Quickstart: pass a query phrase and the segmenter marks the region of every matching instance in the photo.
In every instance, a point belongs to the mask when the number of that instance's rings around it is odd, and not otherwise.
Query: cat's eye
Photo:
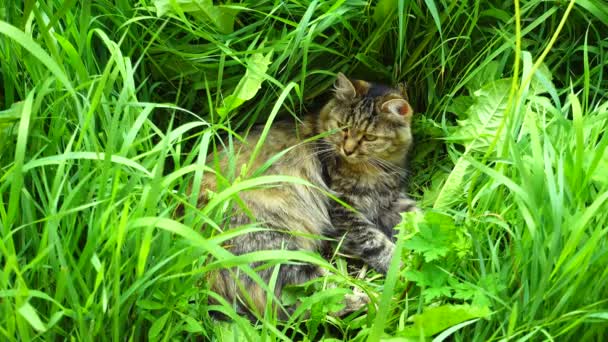
[[[364,140],[369,141],[373,141],[377,139],[377,136],[368,134],[364,135]]]

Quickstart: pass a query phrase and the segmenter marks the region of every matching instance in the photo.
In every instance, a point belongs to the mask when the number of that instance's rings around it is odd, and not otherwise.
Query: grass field
[[[506,2],[445,0],[287,1],[244,0],[221,5],[210,0],[143,0],[137,1],[13,0],[0,3],[0,340],[183,340],[270,341],[287,340],[418,341],[422,340],[481,341],[510,340],[604,341],[608,334],[608,5],[604,0]],[[338,256],[329,264],[318,256],[301,253],[263,252],[236,258],[222,248],[224,220],[238,191],[280,181],[278,177],[237,178],[240,169],[226,175],[226,185],[206,207],[197,210],[186,190],[189,183],[199,184],[204,173],[215,171],[206,156],[222,141],[236,139],[253,124],[301,114],[322,104],[339,70],[353,77],[388,83],[408,82],[417,143],[412,155],[409,191],[426,213],[405,217],[396,249],[400,250],[386,278],[369,271],[353,278],[346,274],[346,261]],[[207,297],[215,297],[203,281],[205,274],[217,268],[240,265],[245,273],[253,259],[274,267],[279,263],[305,261],[326,265],[336,273],[333,289],[321,281],[290,291],[303,302],[289,322],[280,322],[269,311],[256,324],[237,316],[228,302],[208,306]],[[375,302],[368,310],[337,319],[326,315],[355,284],[368,292]],[[209,315],[217,311],[234,318],[231,323],[217,323]],[[185,206],[183,218],[173,215],[179,203]],[[239,234],[259,227],[249,225],[236,230]]]

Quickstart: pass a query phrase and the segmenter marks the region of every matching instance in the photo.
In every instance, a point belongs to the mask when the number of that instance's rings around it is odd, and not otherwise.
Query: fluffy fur
[[[386,273],[394,249],[393,228],[399,221],[401,212],[415,210],[415,203],[400,192],[405,176],[406,156],[412,143],[410,127],[412,108],[399,90],[363,81],[352,81],[339,73],[335,85],[335,95],[316,115],[308,116],[300,125],[279,122],[273,126],[254,165],[248,169],[254,170],[276,154],[288,148],[293,148],[267,169],[265,174],[276,174],[300,177],[317,186],[321,191],[303,185],[293,184],[249,190],[239,194],[241,204],[231,217],[231,226],[238,226],[252,222],[252,217],[269,228],[268,230],[241,235],[228,242],[227,247],[235,255],[264,250],[295,250],[320,251],[322,240],[314,238],[321,235],[343,241],[341,245],[345,252],[358,257],[380,272]],[[262,314],[266,305],[266,294],[254,281],[232,269],[215,272],[208,280],[212,289],[229,301],[234,302],[242,313],[247,314],[254,310]],[[303,264],[283,264],[280,269],[275,290],[276,297],[280,298],[283,287],[292,284],[299,284],[324,274],[323,270],[313,265]],[[261,129],[253,129],[244,142],[237,145],[237,170],[248,161],[260,136]],[[209,176],[204,179],[200,206],[204,205],[206,189],[216,190],[216,178]],[[324,195],[322,191],[331,192],[354,208],[356,212],[346,208]],[[306,139],[324,132],[334,132],[328,136],[310,143],[301,143]],[[270,279],[273,268],[267,268],[258,272],[265,281]],[[220,160],[220,168],[225,170],[229,160],[223,156]],[[362,302],[347,297],[346,302],[351,305]]]

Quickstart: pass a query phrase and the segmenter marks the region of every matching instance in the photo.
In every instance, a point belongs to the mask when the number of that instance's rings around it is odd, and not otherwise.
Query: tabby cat
[[[339,72],[335,85],[335,94],[317,114],[306,117],[299,125],[279,121],[272,126],[254,163],[247,169],[255,170],[281,151],[291,149],[270,166],[264,173],[299,177],[315,185],[318,189],[304,185],[291,183],[257,188],[239,193],[239,206],[232,215],[230,225],[238,226],[253,222],[252,218],[270,229],[241,235],[229,241],[225,247],[236,255],[265,250],[320,251],[324,240],[314,236],[322,236],[339,240],[342,251],[358,257],[379,272],[386,273],[394,250],[393,227],[400,221],[400,212],[416,210],[415,202],[400,192],[405,177],[406,155],[412,143],[410,127],[412,109],[400,90],[360,80],[350,80]],[[223,269],[207,278],[211,289],[236,305],[240,313],[250,315],[253,310],[263,314],[266,305],[266,293],[253,280],[234,269]],[[324,270],[314,265],[290,263],[281,265],[275,289],[276,298],[280,298],[283,286],[299,284],[324,275]],[[254,128],[243,142],[235,146],[237,170],[241,170],[241,165],[248,163],[261,133],[261,128]],[[207,190],[216,190],[217,179],[211,174],[204,177],[199,206],[207,201]],[[323,191],[334,194],[357,211],[350,210],[325,195]],[[258,271],[261,278],[268,282],[273,271],[272,267]],[[229,161],[220,150],[220,169],[226,170]],[[346,299],[346,305],[360,306],[362,301],[352,297]],[[307,139],[326,132],[331,132],[320,139],[305,143]],[[262,263],[253,263],[251,267],[259,267]],[[286,317],[282,311],[279,317]]]

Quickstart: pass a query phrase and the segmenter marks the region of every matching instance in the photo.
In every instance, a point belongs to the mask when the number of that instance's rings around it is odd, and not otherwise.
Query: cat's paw
[[[421,211],[418,207],[416,201],[407,197],[401,197],[396,201],[395,206],[396,207],[398,212],[402,213],[405,212],[421,212]]]
[[[370,299],[368,295],[364,292],[358,289],[359,288],[354,288],[352,294],[345,295],[344,300],[344,308],[338,311],[330,313],[331,316],[336,317],[342,317],[346,315],[359,310],[367,306],[368,303],[370,303]]]

